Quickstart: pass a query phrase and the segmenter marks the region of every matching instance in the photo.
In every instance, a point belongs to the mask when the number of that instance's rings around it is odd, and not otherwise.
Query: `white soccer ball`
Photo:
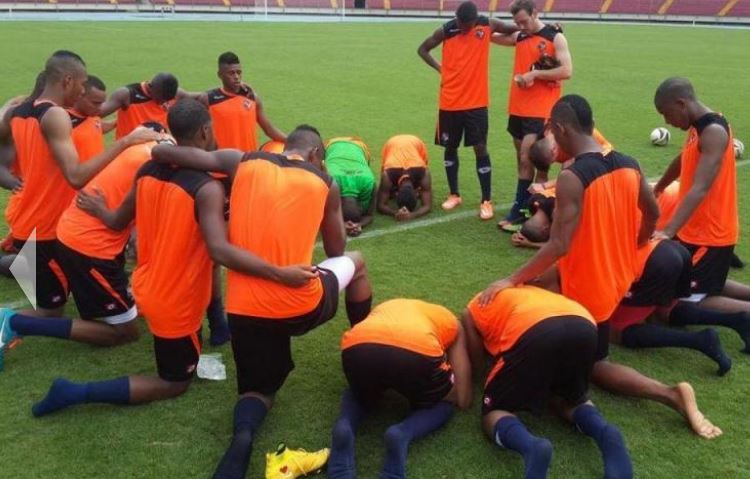
[[[653,130],[650,135],[650,140],[653,145],[658,146],[665,146],[668,144],[671,137],[670,131],[663,127],[658,127]]]
[[[733,141],[734,151],[736,160],[737,159],[741,159],[744,155],[744,151],[745,147],[743,142],[740,140],[735,138]]]

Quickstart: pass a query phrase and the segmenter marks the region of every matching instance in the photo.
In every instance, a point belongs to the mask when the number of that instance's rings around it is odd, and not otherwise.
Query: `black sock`
[[[445,166],[450,193],[455,195],[459,195],[458,184],[459,159],[457,150],[446,148],[444,152],[444,166]]]
[[[711,328],[696,332],[675,329],[649,324],[637,324],[627,328],[622,332],[621,339],[622,345],[629,348],[678,347],[693,349],[701,352],[716,362],[719,367],[718,373],[721,377],[730,370],[732,365],[731,359],[724,353],[717,332]]]
[[[723,313],[702,308],[692,303],[684,301],[680,301],[670,312],[669,320],[669,324],[678,326],[695,325],[714,325],[728,327],[736,331],[744,342],[746,347],[741,352],[750,353],[750,314],[745,312],[731,313]]]
[[[491,175],[492,171],[490,157],[488,154],[483,156],[477,156],[476,161],[476,168],[482,194],[482,202],[491,200]]]
[[[239,400],[236,404],[234,412],[234,430],[232,442],[222,458],[214,474],[213,479],[241,479],[245,478],[252,449],[253,436],[262,423],[268,411],[267,407],[259,398],[251,397],[246,397]]]
[[[507,217],[509,220],[514,221],[520,219],[522,215],[520,210],[525,206],[531,195],[528,190],[532,183],[532,180],[518,179],[514,203]]]
[[[370,313],[372,305],[372,296],[371,296],[365,300],[357,302],[346,300],[346,304],[347,316],[352,326],[353,326],[365,319]]]

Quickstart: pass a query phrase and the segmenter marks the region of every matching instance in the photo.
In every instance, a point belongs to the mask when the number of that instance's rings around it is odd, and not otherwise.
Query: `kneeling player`
[[[215,472],[214,478],[245,478],[254,436],[274,402],[274,397],[294,367],[290,338],[303,335],[333,318],[337,312],[339,292],[346,290],[346,311],[351,323],[356,323],[370,313],[372,294],[362,255],[356,252],[345,253],[346,238],[338,186],[322,169],[324,149],[318,130],[302,124],[287,137],[285,152],[281,155],[225,149],[213,152],[198,149],[159,145],[154,151],[155,159],[180,166],[226,174],[232,184],[229,219],[229,240],[246,253],[256,252],[274,266],[301,265],[310,276],[296,287],[270,282],[242,270],[229,271],[227,282],[227,301],[239,397],[235,408],[234,433],[231,443]],[[315,267],[310,266],[318,233],[322,236],[323,248],[329,258]],[[295,458],[290,458],[291,463],[281,465],[292,469]],[[262,234],[256,225],[263,225]]]
[[[431,211],[432,203],[431,176],[427,167],[428,161],[426,146],[419,138],[413,135],[396,135],[388,140],[382,149],[381,177],[377,197],[377,209],[382,214],[392,216],[398,221],[406,221],[426,215]],[[395,198],[397,209],[392,208],[389,203]]]
[[[366,144],[356,137],[341,137],[332,139],[327,142],[325,154],[325,168],[338,185],[340,190],[342,212],[348,236],[358,236],[364,228],[372,222],[375,205],[375,178],[369,166],[370,158],[370,153]]]
[[[486,382],[482,410],[484,431],[498,446],[514,450],[524,457],[526,479],[546,478],[552,455],[552,445],[548,440],[533,436],[514,413],[525,410],[541,412],[553,398],[559,402],[563,416],[575,424],[579,430],[596,441],[603,457],[605,478],[628,478],[633,476],[632,466],[624,440],[619,430],[607,422],[587,398],[588,386],[597,347],[597,327],[591,315],[583,306],[560,295],[532,286],[521,286],[504,290],[496,295],[488,305],[481,307],[477,295],[469,304],[462,317],[472,364],[476,370],[485,364],[487,354],[496,359]]]
[[[666,327],[644,321],[652,315],[662,316],[670,322],[679,323],[682,317],[695,317],[718,318],[732,316],[701,309],[695,304],[677,300],[690,296],[691,257],[687,249],[678,243],[670,240],[653,240],[639,250],[640,276],[610,318],[610,341],[617,343],[629,348],[679,347],[697,350],[716,362],[719,367],[717,374],[722,377],[731,369],[732,361],[724,352],[717,332],[710,328],[699,331],[689,331]]]
[[[386,459],[380,478],[390,479],[405,478],[407,450],[411,441],[425,436],[445,424],[451,416],[455,406],[467,408],[471,401],[471,374],[462,327],[455,316],[444,307],[417,300],[394,299],[377,306],[366,318],[344,334],[341,345],[343,368],[350,387],[343,395],[340,415],[333,429],[331,454],[328,466],[328,477],[332,479],[352,479],[356,477],[354,450],[354,435],[365,412],[374,406],[386,390],[394,390],[409,400],[413,411],[405,420],[388,428],[385,433]]]
[[[106,215],[105,222],[113,229],[123,229],[135,218],[138,240],[138,265],[133,275],[133,293],[154,337],[154,350],[158,376],[127,376],[107,381],[77,384],[59,378],[54,382],[47,396],[33,407],[32,412],[37,417],[80,403],[100,402],[118,404],[136,404],[177,397],[187,390],[195,374],[201,347],[201,321],[211,294],[212,259],[236,270],[258,275],[269,280],[284,277],[282,269],[271,266],[247,252],[242,252],[227,243],[223,217],[224,193],[221,184],[205,173],[192,170],[179,169],[149,161],[139,170],[134,187],[117,210]],[[192,99],[177,102],[168,115],[169,128],[179,144],[207,148],[214,145],[209,113],[204,106]]]

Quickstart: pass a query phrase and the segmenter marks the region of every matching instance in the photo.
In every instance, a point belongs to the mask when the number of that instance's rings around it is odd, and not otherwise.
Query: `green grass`
[[[433,135],[439,77],[417,58],[416,47],[438,23],[366,24],[95,23],[2,23],[0,41],[5,47],[0,96],[7,97],[28,91],[52,48],[70,48],[84,55],[91,73],[101,76],[111,88],[150,77],[155,71],[172,70],[189,90],[214,87],[217,54],[231,48],[243,59],[247,80],[263,95],[269,116],[286,131],[303,121],[318,126],[325,136],[359,134],[376,152],[390,135],[411,132],[429,141]],[[138,343],[114,349],[99,349],[47,339],[29,338],[6,358],[6,370],[0,374],[0,444],[2,477],[132,478],[137,477],[208,477],[229,440],[235,392],[230,348],[222,347],[230,379],[224,382],[199,381],[180,399],[138,407],[82,406],[40,420],[31,418],[30,405],[44,395],[52,379],[92,380],[154,371],[150,338],[146,333]],[[566,28],[575,64],[574,78],[565,87],[590,99],[600,128],[620,150],[637,157],[650,177],[657,176],[676,153],[684,136],[674,130],[672,145],[657,149],[648,144],[648,132],[663,123],[651,104],[654,89],[665,76],[679,74],[691,77],[705,103],[727,114],[740,138],[750,139],[750,97],[746,74],[750,35],[747,30],[570,24]],[[668,383],[689,379],[695,385],[702,408],[726,432],[722,438],[708,443],[693,436],[674,412],[652,402],[619,398],[594,390],[592,397],[609,419],[621,427],[629,444],[638,477],[747,477],[750,466],[747,403],[750,386],[750,357],[739,355],[740,341],[732,332],[722,331],[720,336],[736,363],[727,378],[716,378],[713,363],[694,352],[675,350],[633,352],[614,347],[612,357]],[[378,302],[395,297],[415,297],[443,304],[458,312],[478,290],[522,264],[531,254],[513,249],[492,223],[467,218],[353,242],[350,247],[364,251]],[[293,343],[297,368],[277,396],[277,403],[259,433],[248,477],[263,477],[264,451],[273,450],[278,441],[309,449],[326,447],[345,383],[337,344],[347,321],[341,313],[333,321]],[[480,431],[477,400],[472,411],[457,414],[445,429],[411,446],[408,477],[420,479],[520,477],[523,463],[515,454],[503,452],[485,440]],[[507,205],[513,193],[515,173],[510,140],[504,129],[511,50],[493,48],[490,150],[493,158],[495,199]],[[533,433],[550,437],[556,449],[550,477],[601,477],[601,463],[594,444],[555,417],[525,417]],[[366,421],[356,441],[359,477],[375,479],[382,460],[382,432],[406,413],[406,405],[394,397],[380,413]],[[471,153],[462,149],[463,210],[474,210],[479,198]],[[447,193],[439,149],[430,145],[437,202]],[[9,280],[1,280],[0,302],[19,300],[22,292]],[[750,230],[750,201],[740,193],[743,232]],[[389,218],[377,217],[372,230],[389,230],[396,226]],[[750,179],[750,168],[739,168],[741,193]],[[731,273],[734,278],[750,283],[750,270]],[[746,232],[739,253],[749,261]]]

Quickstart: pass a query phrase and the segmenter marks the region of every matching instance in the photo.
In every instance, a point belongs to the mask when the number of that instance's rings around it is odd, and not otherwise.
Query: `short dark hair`
[[[532,242],[537,243],[541,243],[549,241],[549,233],[544,231],[540,228],[536,228],[531,226],[524,222],[519,232],[527,239]]]
[[[417,204],[417,198],[416,194],[415,189],[411,181],[404,181],[399,185],[396,196],[396,203],[399,208],[406,207],[410,211],[415,211]]]
[[[546,148],[545,142],[548,140],[544,137],[538,139],[535,143],[533,143],[529,151],[529,159],[535,168],[540,171],[545,173],[549,171],[554,158],[549,158],[549,148]]]
[[[221,54],[218,58],[218,66],[224,65],[228,65],[239,64],[240,60],[238,56],[234,53],[230,51]]]
[[[286,149],[288,150],[312,148],[322,145],[322,138],[317,128],[307,124],[300,124],[288,136],[286,142]]]
[[[511,4],[510,11],[512,15],[515,15],[521,11],[526,11],[529,15],[533,14],[534,10],[536,10],[536,5],[533,0],[516,0]]]
[[[456,16],[458,20],[462,23],[470,23],[476,21],[478,17],[478,10],[476,4],[471,1],[464,1],[457,7],[456,12]]]
[[[161,73],[156,74],[150,82],[152,87],[158,89],[161,93],[161,99],[165,101],[172,100],[176,96],[178,88],[178,80],[173,74],[161,72]]]
[[[87,80],[84,85],[87,91],[91,89],[91,88],[95,88],[102,91],[106,91],[106,86],[102,80],[98,77],[94,75],[89,74]]]
[[[37,76],[35,80],[35,84],[32,91],[26,101],[34,101],[38,99],[41,95],[44,90],[46,82],[46,71],[41,71]]]
[[[162,133],[166,132],[166,128],[160,123],[155,121],[149,121],[142,123],[141,126],[148,128],[158,133]]]
[[[362,209],[356,199],[352,197],[343,197],[341,204],[342,210],[342,214],[344,221],[349,221],[357,223],[361,221],[362,213]]]
[[[65,50],[58,50],[46,61],[44,70],[46,79],[46,81],[52,82],[56,82],[62,79],[65,74],[71,73],[79,68],[85,68],[85,63],[79,55],[71,51]]]
[[[695,100],[696,96],[694,88],[690,81],[686,78],[682,77],[669,77],[660,84],[655,93],[654,102],[657,105],[673,102],[679,99]]]
[[[590,135],[593,134],[594,123],[592,110],[590,105],[584,97],[574,94],[568,94],[559,99],[553,107],[551,115],[554,121],[573,127],[578,132]]]
[[[175,103],[168,111],[167,120],[168,126],[171,133],[178,142],[190,139],[196,134],[198,130],[211,121],[211,118],[207,107],[197,100],[186,98]]]

